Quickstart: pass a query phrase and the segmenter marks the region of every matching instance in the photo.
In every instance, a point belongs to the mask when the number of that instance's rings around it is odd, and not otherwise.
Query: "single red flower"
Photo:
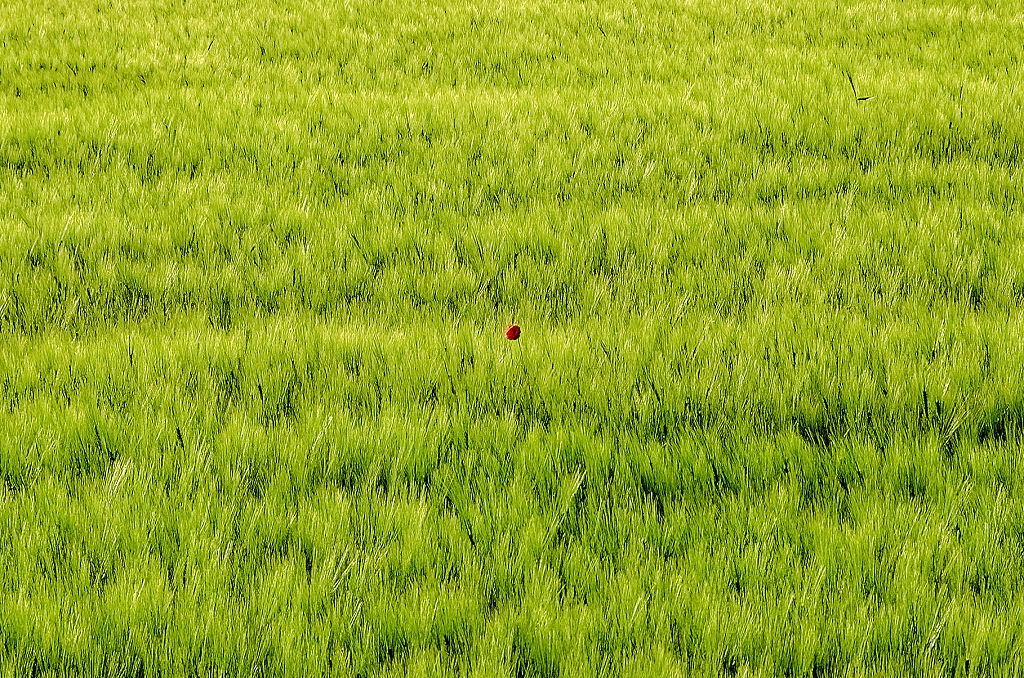
[[[517,340],[520,335],[520,329],[518,325],[510,325],[505,332],[507,339],[512,340]]]

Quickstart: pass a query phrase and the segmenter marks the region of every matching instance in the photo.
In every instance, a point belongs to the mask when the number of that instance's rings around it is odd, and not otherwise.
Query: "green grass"
[[[684,2],[419,3],[15,2],[0,20],[0,675],[449,675],[484,676],[669,675],[1015,675],[1024,671],[1024,486],[1018,481],[1024,425],[1024,178],[1021,174],[1024,16],[1013,3]],[[518,343],[502,335],[512,320],[524,330]]]

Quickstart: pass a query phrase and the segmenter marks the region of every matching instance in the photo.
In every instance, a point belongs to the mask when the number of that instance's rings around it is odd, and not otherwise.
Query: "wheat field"
[[[1010,2],[793,0],[472,2],[139,0],[9,0],[0,14],[0,676],[980,676],[1024,673],[1024,489],[1018,481],[1024,412],[1024,183],[1021,176],[1024,13]],[[510,322],[523,328],[517,342],[504,338]]]

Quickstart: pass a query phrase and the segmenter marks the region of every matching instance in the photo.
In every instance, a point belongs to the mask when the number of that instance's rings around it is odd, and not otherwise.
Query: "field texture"
[[[4,0],[0,19],[0,676],[313,675],[359,676],[1022,675],[1024,652],[1024,217],[1024,12],[1018,2],[775,0],[526,2],[126,0]],[[509,322],[523,327],[518,342],[503,337]]]

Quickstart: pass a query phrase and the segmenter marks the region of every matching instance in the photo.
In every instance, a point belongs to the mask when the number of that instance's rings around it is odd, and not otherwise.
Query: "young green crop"
[[[1024,17],[1007,4],[802,2],[472,4],[251,2],[101,4],[72,0],[49,4],[13,3],[0,18],[0,583],[0,674],[11,675],[285,674],[290,675],[1010,675],[1021,672],[1023,515],[1018,460],[1024,424],[1024,295],[1019,71]],[[514,344],[502,335],[512,319],[523,332]]]

